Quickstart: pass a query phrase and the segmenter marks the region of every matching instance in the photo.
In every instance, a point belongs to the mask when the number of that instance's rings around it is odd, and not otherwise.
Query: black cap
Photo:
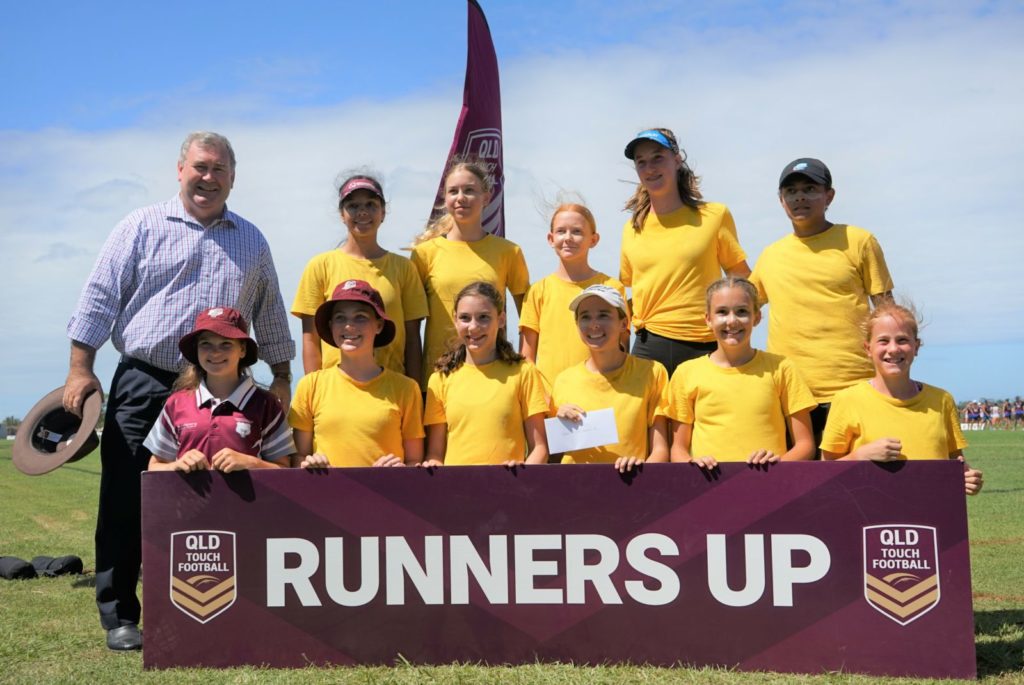
[[[788,164],[781,173],[779,181],[779,188],[783,187],[788,179],[794,175],[803,175],[815,182],[825,186],[827,188],[831,188],[832,184],[832,176],[827,166],[820,160],[813,158],[800,158]]]

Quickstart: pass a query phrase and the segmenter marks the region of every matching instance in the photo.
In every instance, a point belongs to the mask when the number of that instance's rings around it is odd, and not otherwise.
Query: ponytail
[[[180,373],[176,379],[172,387],[172,392],[183,390],[194,390],[198,388],[201,382],[205,378],[205,374],[198,365],[189,363]]]

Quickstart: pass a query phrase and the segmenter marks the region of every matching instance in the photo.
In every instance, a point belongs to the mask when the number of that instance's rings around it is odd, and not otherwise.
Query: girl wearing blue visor
[[[708,287],[723,275],[746,278],[751,272],[739,242],[733,217],[725,205],[704,201],[699,188],[699,179],[690,168],[674,134],[667,128],[642,130],[625,148],[625,156],[634,163],[640,184],[624,208],[633,213],[623,230],[619,279],[632,291],[632,322],[636,335],[632,352],[635,356],[661,361],[670,375],[681,362],[705,355],[716,349],[715,338],[705,322],[705,293]]]

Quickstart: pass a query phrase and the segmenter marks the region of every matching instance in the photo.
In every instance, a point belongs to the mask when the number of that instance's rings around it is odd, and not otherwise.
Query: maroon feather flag
[[[463,104],[445,167],[446,170],[453,157],[470,158],[480,162],[486,168],[492,187],[492,197],[482,216],[483,227],[487,232],[504,237],[505,229],[503,198],[504,175],[503,167],[500,89],[497,60],[487,21],[482,9],[476,0],[468,0],[468,49]],[[432,219],[443,211],[444,195],[444,170],[435,201]]]

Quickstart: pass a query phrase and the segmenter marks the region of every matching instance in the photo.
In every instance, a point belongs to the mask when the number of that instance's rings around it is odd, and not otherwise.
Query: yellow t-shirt
[[[668,395],[668,416],[676,422],[693,424],[690,452],[694,457],[712,456],[719,461],[744,461],[757,450],[767,449],[781,456],[786,452],[786,418],[800,411],[814,408],[817,403],[794,365],[781,356],[757,350],[752,360],[742,366],[726,368],[716,365],[708,355],[685,362],[678,367],[669,384]]]
[[[422,284],[410,260],[390,252],[383,256],[372,260],[355,258],[335,249],[315,256],[308,262],[301,277],[290,312],[296,316],[313,316],[319,306],[329,299],[337,285],[351,279],[364,280],[380,292],[388,315],[396,324],[396,335],[391,343],[375,351],[375,358],[380,365],[404,374],[405,322],[424,318],[427,314],[427,303]],[[321,341],[322,369],[337,367],[340,357],[339,349]]]
[[[327,456],[332,466],[371,466],[379,457],[389,454],[404,458],[403,439],[423,438],[422,411],[422,398],[417,381],[385,368],[379,376],[365,383],[356,381],[336,367],[313,372],[300,379],[288,416],[289,423],[294,429],[313,433],[313,450]]]
[[[502,295],[507,290],[514,295],[522,295],[528,290],[529,278],[525,259],[518,245],[503,238],[489,234],[480,240],[472,242],[454,241],[440,236],[413,247],[412,261],[418,271],[427,295],[429,314],[425,333],[423,370],[425,378],[429,376],[438,357],[446,351],[448,342],[455,336],[453,302],[459,291],[471,282],[482,281],[492,283]]]
[[[536,366],[550,385],[563,370],[589,358],[589,351],[580,338],[574,315],[569,306],[572,300],[589,286],[601,284],[614,288],[626,299],[625,288],[619,281],[602,273],[580,282],[570,282],[552,274],[533,284],[527,293],[519,321],[520,329],[527,328],[539,333]]]
[[[836,224],[820,234],[806,238],[790,234],[766,248],[756,262],[751,279],[758,289],[762,304],[769,302],[767,350],[784,356],[796,364],[820,404],[830,402],[836,393],[859,380],[873,377],[874,370],[863,348],[864,336],[860,327],[869,312],[869,296],[888,292],[893,286],[880,245],[869,232],[854,226]]]
[[[620,267],[620,280],[632,293],[632,321],[634,330],[646,329],[656,334],[677,340],[713,342],[714,338],[705,322],[705,295],[707,287],[722,275],[722,271],[741,263],[747,257],[739,244],[732,215],[724,204],[706,203],[695,209],[685,207],[660,217],[653,212],[649,213],[639,234],[628,221],[623,230]]]
[[[923,384],[919,393],[911,400],[900,400],[880,394],[868,381],[859,382],[835,395],[823,433],[821,449],[844,456],[862,446],[883,438],[898,438],[902,444],[901,459],[926,460],[948,460],[950,454],[968,446],[960,427],[958,411],[951,394],[939,388]]]
[[[549,407],[540,374],[530,362],[512,363],[497,360],[481,366],[465,364],[447,376],[434,371],[428,383],[424,421],[426,425],[447,423],[447,446],[444,462],[450,465],[472,465],[499,464],[512,459],[524,459],[527,455],[527,444],[523,424],[525,419],[536,414],[546,414]]]
[[[665,415],[667,407],[665,392],[668,384],[668,373],[659,362],[628,355],[622,367],[608,374],[603,374],[588,370],[584,361],[563,371],[555,380],[552,391],[553,416],[559,406],[570,403],[578,405],[587,411],[613,408],[619,443],[565,453],[562,463],[611,463],[621,456],[646,458],[649,454],[648,431],[656,416]]]

